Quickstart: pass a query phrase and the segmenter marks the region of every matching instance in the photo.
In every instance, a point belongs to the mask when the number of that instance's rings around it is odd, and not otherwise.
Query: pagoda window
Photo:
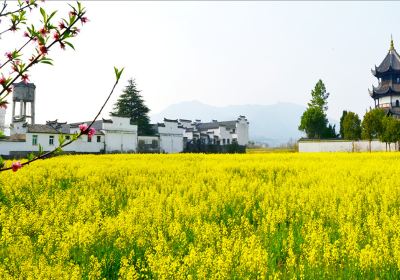
[[[397,77],[397,83],[400,83],[400,77]]]
[[[398,107],[400,107],[400,103],[399,100],[396,100],[395,106]]]

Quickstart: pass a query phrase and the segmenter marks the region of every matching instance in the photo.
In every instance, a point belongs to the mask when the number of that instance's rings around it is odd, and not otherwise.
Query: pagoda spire
[[[395,50],[394,49],[394,44],[392,35],[391,33],[391,38],[390,47],[389,51]]]

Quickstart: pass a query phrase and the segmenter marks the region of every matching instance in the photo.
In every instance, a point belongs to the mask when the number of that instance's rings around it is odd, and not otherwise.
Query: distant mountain
[[[301,115],[307,107],[291,103],[279,103],[272,105],[236,105],[221,107],[212,106],[196,101],[190,101],[171,105],[159,113],[151,115],[152,122],[162,122],[163,118],[178,119],[188,119],[192,120],[199,119],[204,122],[208,122],[214,119],[221,121],[230,120],[234,120],[240,115],[245,115],[250,123],[249,128],[250,140],[263,143],[267,143],[271,146],[275,146],[286,143],[291,139],[295,140],[301,137],[302,133],[298,131],[298,127]]]

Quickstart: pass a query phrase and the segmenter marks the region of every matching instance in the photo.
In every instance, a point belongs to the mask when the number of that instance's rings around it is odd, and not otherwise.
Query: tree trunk
[[[369,142],[369,151],[371,154],[371,139]]]
[[[386,151],[387,153],[387,142],[385,142]]]

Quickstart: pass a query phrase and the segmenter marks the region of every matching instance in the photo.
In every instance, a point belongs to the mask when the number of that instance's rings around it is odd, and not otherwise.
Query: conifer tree
[[[130,123],[133,124],[138,125],[138,135],[154,135],[154,132],[150,124],[150,120],[148,116],[149,108],[145,105],[142,97],[139,90],[137,89],[135,80],[131,78],[128,80],[128,84],[114,105],[113,112],[110,112],[111,116],[124,117],[130,118]]]
[[[336,138],[335,126],[329,125],[327,117],[326,112],[328,108],[328,104],[327,100],[330,94],[326,90],[326,88],[322,80],[318,80],[314,88],[311,92],[311,99],[306,110],[301,117],[300,124],[298,128],[300,131],[304,131],[307,135],[308,138]]]

